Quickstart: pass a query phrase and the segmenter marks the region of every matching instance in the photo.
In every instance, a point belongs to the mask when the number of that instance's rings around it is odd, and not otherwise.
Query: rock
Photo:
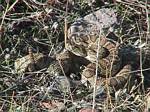
[[[90,14],[85,16],[85,17],[77,19],[71,26],[69,29],[68,34],[69,37],[73,35],[90,35],[88,34],[93,35],[98,34],[98,32],[104,33],[104,29],[108,29],[114,26],[117,25],[117,15],[115,14],[115,10],[107,8],[103,8],[103,9],[98,10]],[[106,35],[108,32],[108,30],[107,30]]]

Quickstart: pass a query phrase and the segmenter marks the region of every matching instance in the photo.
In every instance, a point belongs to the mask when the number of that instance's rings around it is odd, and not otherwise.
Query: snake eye
[[[73,36],[72,38],[75,44],[80,45],[81,45],[81,41],[82,42],[80,37],[76,36]]]

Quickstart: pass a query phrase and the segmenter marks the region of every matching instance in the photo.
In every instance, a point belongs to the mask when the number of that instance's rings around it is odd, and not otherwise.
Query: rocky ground
[[[150,79],[149,72],[150,58],[149,42],[150,34],[149,36],[150,27],[149,29],[150,21],[150,5],[149,1],[139,0],[74,0],[32,0],[2,0],[0,6],[0,54],[0,111],[5,112],[9,111],[12,112],[92,112],[92,107],[94,112],[122,112],[126,111],[143,112],[143,111],[148,112],[150,107],[149,87],[150,87],[149,83]],[[89,27],[89,26],[84,27],[84,31],[90,32],[92,30],[98,32],[102,32],[112,39],[118,42],[124,46],[124,49],[120,51],[123,55],[123,60],[131,62],[132,66],[139,68],[133,71],[136,77],[134,80],[135,83],[128,92],[128,88],[121,88],[111,93],[111,89],[104,94],[103,93],[103,88],[98,89],[96,94],[95,94],[93,89],[87,84],[83,83],[81,76],[82,64],[77,63],[72,67],[71,62],[75,63],[81,61],[85,64],[90,63],[82,57],[74,56],[68,58],[68,55],[65,55],[65,60],[61,67],[60,64],[62,63],[58,61],[64,58],[57,54],[61,54],[66,45],[66,39],[69,28],[75,24],[79,24],[79,20],[84,20],[89,21],[95,25]],[[36,61],[35,65],[36,65],[38,69],[33,68],[33,62]],[[94,20],[93,12],[99,21]],[[100,96],[96,97],[97,93],[101,93]],[[136,57],[138,53],[138,61]],[[62,71],[63,68],[66,71]]]

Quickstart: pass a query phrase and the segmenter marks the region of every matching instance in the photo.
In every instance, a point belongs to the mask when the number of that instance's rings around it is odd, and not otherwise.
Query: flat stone
[[[98,34],[98,32],[104,33],[104,29],[108,29],[116,25],[117,25],[117,14],[116,16],[115,11],[114,9],[106,8],[102,8],[104,9],[100,9],[94,12],[89,14],[82,18],[77,19],[71,26],[68,31],[68,36],[77,35],[80,37],[82,35],[90,35],[88,34],[93,35]]]

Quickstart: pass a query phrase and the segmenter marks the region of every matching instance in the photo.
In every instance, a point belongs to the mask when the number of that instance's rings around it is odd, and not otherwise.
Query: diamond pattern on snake
[[[96,34],[86,34],[86,32],[82,32],[82,28],[78,29],[76,29],[70,28],[69,30],[67,44],[66,46],[67,50],[68,50],[78,56],[84,57],[85,58],[91,62],[83,71],[82,74],[82,78],[85,80],[89,81],[91,84],[92,85],[94,84],[94,80],[96,68],[96,62],[98,62],[98,66],[99,76],[104,80],[97,80],[97,84],[104,82],[106,82],[111,86],[119,86],[127,82],[129,75],[130,77],[131,65],[123,65],[122,62],[122,58],[119,54],[118,49],[119,51],[119,43],[113,40],[101,35],[100,36]],[[98,52],[98,48],[99,46],[99,51]],[[98,58],[97,55],[97,51],[98,53]],[[70,33],[71,31],[71,35]]]
[[[15,66],[15,70],[17,73],[32,72],[37,71],[42,69],[46,69],[53,60],[52,58],[48,56],[41,53],[34,53],[32,52],[32,48],[29,47],[28,51],[28,55],[25,56],[21,58],[17,58],[15,61],[14,66]]]

